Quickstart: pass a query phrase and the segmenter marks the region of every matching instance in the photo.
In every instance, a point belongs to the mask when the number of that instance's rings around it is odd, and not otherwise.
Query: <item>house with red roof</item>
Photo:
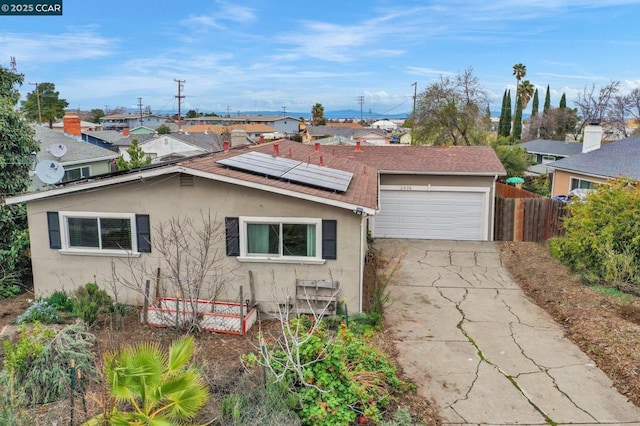
[[[363,304],[363,271],[369,231],[378,238],[473,240],[482,241],[493,240],[494,182],[506,172],[491,147],[429,147],[391,146],[325,146],[282,140],[275,143],[234,147],[225,144],[223,151],[115,174],[106,177],[7,198],[6,204],[25,203],[27,207],[35,292],[38,298],[60,289],[71,290],[93,280],[107,290],[115,272],[125,273],[137,264],[144,263],[166,269],[156,247],[159,227],[173,218],[211,216],[222,225],[222,234],[213,246],[224,253],[226,263],[233,272],[225,283],[228,295],[237,295],[240,285],[252,289],[252,297],[265,312],[295,303],[295,292],[299,282],[339,282],[339,292],[334,299],[346,302],[350,311],[361,311]],[[142,304],[141,295],[125,288],[120,290],[119,299],[124,302]],[[176,289],[163,288],[164,295],[175,295]],[[294,302],[283,302],[285,295],[293,296]]]

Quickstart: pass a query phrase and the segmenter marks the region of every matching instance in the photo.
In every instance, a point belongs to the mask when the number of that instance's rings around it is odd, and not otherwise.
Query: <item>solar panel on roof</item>
[[[351,172],[305,163],[295,160],[277,156],[256,152],[252,152],[216,161],[216,163],[236,169],[250,172],[311,186],[342,192],[346,191],[353,176]]]
[[[352,173],[336,169],[304,163],[301,163],[281,176],[281,178],[291,181],[342,192],[346,191],[352,178]]]
[[[290,159],[282,157],[278,157],[258,152],[252,152],[216,161],[217,163],[237,169],[265,175],[270,177],[274,177],[278,178],[288,171],[301,163],[300,161]]]

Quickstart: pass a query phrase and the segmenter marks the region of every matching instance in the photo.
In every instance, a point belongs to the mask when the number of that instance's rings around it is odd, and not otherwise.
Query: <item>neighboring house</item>
[[[79,121],[81,131],[98,130],[102,130],[102,125],[97,123],[89,122],[82,120]],[[64,126],[64,121],[65,120],[52,124],[52,129],[59,131],[64,131],[65,127]],[[67,113],[64,115],[68,117],[71,116],[76,116],[75,114]]]
[[[386,119],[382,120],[378,120],[374,122],[369,126],[370,128],[382,130],[387,131],[393,131],[398,129],[398,125],[394,122],[390,120]]]
[[[113,161],[118,157],[114,152],[89,144],[62,132],[53,130],[45,125],[34,125],[35,138],[40,146],[40,150],[37,154],[38,162],[47,160],[54,161],[63,166],[65,171],[61,182],[70,181],[113,172]],[[34,175],[33,187],[37,189],[46,186]],[[53,155],[63,152],[65,154],[60,156]],[[64,148],[58,148],[61,144]]]
[[[247,136],[255,142],[267,140],[279,139],[283,136],[272,127],[265,124],[232,124],[223,126],[219,125],[198,124],[186,127],[183,130],[189,133],[213,133],[221,136],[234,130],[241,130],[246,132]]]
[[[154,134],[158,132],[154,129],[149,127],[143,126],[139,126],[133,128],[129,130],[129,134],[135,135],[144,134]]]
[[[289,135],[298,133],[300,129],[300,120],[289,116],[238,115],[237,116],[221,117],[206,116],[191,118],[186,118],[183,120],[186,126],[205,124],[208,125],[221,125],[225,126],[241,124],[261,124],[269,126],[277,132],[285,135]]]
[[[548,173],[546,165],[550,163],[582,152],[583,148],[583,144],[578,142],[571,142],[551,140],[537,139],[519,144],[530,154],[533,163],[529,168],[529,173],[535,175],[546,174]]]
[[[197,221],[201,214],[210,215],[223,225],[221,238],[214,248],[226,254],[224,266],[232,269],[226,293],[230,299],[237,297],[239,286],[244,286],[246,296],[252,287],[262,310],[269,311],[297,302],[286,297],[295,294],[296,280],[330,280],[340,282],[340,298],[355,312],[362,311],[364,260],[366,255],[368,228],[378,237],[475,240],[492,240],[494,183],[505,171],[491,147],[338,146],[317,150],[315,146],[283,140],[277,143],[235,148],[166,165],[144,168],[70,186],[62,186],[44,193],[33,193],[7,198],[7,204],[26,203],[30,234],[35,296],[41,297],[63,288],[68,291],[94,280],[107,289],[114,280],[113,271],[125,275],[142,263],[150,267],[164,267],[153,244],[158,239],[158,227],[172,219],[190,217]],[[142,296],[121,287],[119,295],[121,302],[142,303]],[[173,296],[176,289],[167,288],[162,295]]]
[[[312,142],[318,139],[322,139],[332,137],[340,137],[354,140],[360,140],[372,145],[381,145],[390,143],[391,139],[386,133],[385,131],[375,129],[363,128],[359,129],[350,127],[325,125],[321,126],[313,126],[309,125],[304,129],[303,138],[303,142],[306,143]]]
[[[188,157],[209,152],[217,152],[222,151],[223,147],[221,138],[216,134],[194,133],[183,132],[179,133],[161,135],[155,134],[148,134],[130,135],[122,138],[116,142],[120,154],[128,161],[129,157],[127,151],[134,139],[138,140],[139,146],[145,153],[151,157],[154,163],[182,157]]]
[[[600,138],[603,131],[597,126],[588,126],[585,130],[584,144],[591,148],[584,152],[547,164],[547,167],[553,171],[552,196],[567,195],[572,189],[592,189],[612,178],[625,177],[640,180],[640,136],[629,137],[604,145],[600,147]]]
[[[127,113],[123,114],[114,114],[105,116],[100,119],[104,130],[116,130],[121,131],[124,129],[132,129],[141,126],[149,127],[154,129],[160,126],[165,122],[165,118],[152,114],[146,114]]]
[[[113,130],[103,130],[99,131],[83,131],[81,135],[82,140],[89,143],[103,148],[112,150],[117,151],[117,142],[123,138],[123,133]]]

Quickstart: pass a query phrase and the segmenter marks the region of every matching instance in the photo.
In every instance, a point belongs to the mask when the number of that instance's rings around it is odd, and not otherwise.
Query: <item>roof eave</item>
[[[476,172],[459,172],[441,171],[437,172],[421,171],[415,171],[391,170],[379,169],[379,174],[401,174],[422,175],[445,176],[495,176],[505,176],[507,175],[506,171],[498,171]]]

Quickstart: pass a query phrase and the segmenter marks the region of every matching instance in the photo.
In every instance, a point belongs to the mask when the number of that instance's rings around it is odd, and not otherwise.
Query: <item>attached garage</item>
[[[433,239],[462,240],[489,240],[489,226],[490,188],[484,187],[425,187],[405,186],[393,187],[381,187],[380,196],[380,212],[375,216],[374,227],[374,236],[384,238]]]

